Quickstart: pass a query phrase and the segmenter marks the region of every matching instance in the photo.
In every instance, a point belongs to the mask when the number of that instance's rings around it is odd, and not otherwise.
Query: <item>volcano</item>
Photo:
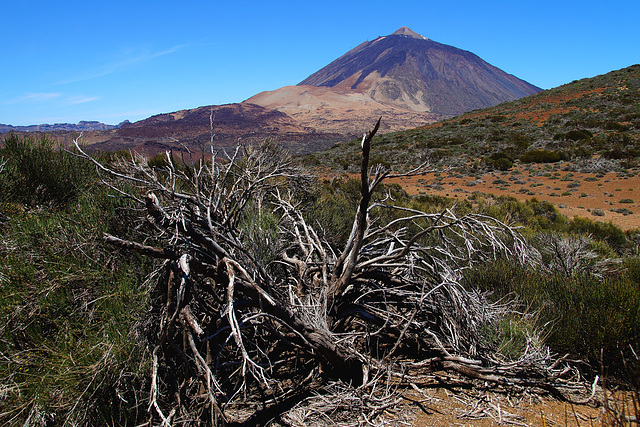
[[[92,136],[96,149],[113,150],[133,147],[150,155],[168,148],[196,150],[213,139],[217,147],[232,149],[238,142],[268,137],[276,138],[290,153],[301,154],[323,150],[338,142],[359,136],[382,116],[381,133],[421,126],[471,110],[488,107],[535,93],[540,89],[489,64],[473,53],[433,41],[403,26],[392,34],[362,43],[296,85],[260,93],[239,104],[202,107],[158,115]]]
[[[263,92],[245,101],[269,108],[274,108],[293,117],[306,126],[339,132],[347,130],[352,124],[361,129],[361,118],[371,122],[371,117],[377,114],[382,115],[390,131],[415,126],[458,115],[474,109],[485,108],[533,94],[543,90],[503,71],[470,52],[431,40],[404,26],[391,34],[364,42],[305,79],[296,86],[287,86],[275,91]]]

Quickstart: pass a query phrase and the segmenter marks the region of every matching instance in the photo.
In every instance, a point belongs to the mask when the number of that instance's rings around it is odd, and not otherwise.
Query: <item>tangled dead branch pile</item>
[[[313,182],[271,142],[240,148],[223,161],[192,160],[177,163],[169,152],[163,168],[150,168],[146,162],[133,157],[107,167],[93,160],[106,183],[143,206],[153,231],[145,242],[126,241],[110,235],[104,237],[113,245],[164,260],[152,298],[152,314],[145,324],[153,364],[149,402],[150,422],[166,425],[182,422],[209,424],[256,423],[295,407],[297,412],[287,415],[291,423],[305,412],[299,404],[333,384],[333,390],[348,388],[368,397],[358,402],[371,402],[368,423],[396,401],[392,389],[398,385],[436,383],[454,373],[458,382],[480,381],[500,387],[536,387],[560,396],[575,371],[562,359],[552,364],[549,353],[532,337],[517,360],[507,360],[485,336],[509,310],[505,305],[491,303],[482,294],[463,284],[463,272],[476,262],[506,255],[529,261],[529,249],[515,230],[491,218],[473,214],[459,217],[449,210],[434,214],[395,206],[390,198],[375,192],[391,172],[369,165],[370,146],[379,124],[362,139],[360,200],[348,241],[342,249],[330,246],[314,224],[308,224],[299,205],[300,195]],[[212,149],[213,159],[223,155]]]

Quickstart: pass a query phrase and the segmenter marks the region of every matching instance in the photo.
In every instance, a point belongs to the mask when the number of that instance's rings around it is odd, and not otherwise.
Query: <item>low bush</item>
[[[514,133],[509,137],[509,141],[515,146],[516,151],[521,152],[527,149],[533,142],[533,138],[529,135],[521,133]]]
[[[73,201],[68,201],[64,209],[15,210],[10,213],[10,221],[0,232],[0,315],[3,320],[0,331],[0,384],[12,386],[3,389],[0,401],[0,425],[132,425],[144,422],[146,411],[138,405],[149,386],[141,373],[150,367],[141,363],[144,347],[140,346],[135,334],[143,332],[135,326],[146,313],[148,294],[143,283],[152,266],[148,260],[107,247],[102,239],[102,232],[115,232],[122,236],[133,233],[124,217],[130,213],[122,201],[112,197],[103,188],[89,187]],[[29,424],[26,419],[43,419],[43,424]]]
[[[502,115],[491,115],[493,116],[488,116],[487,119],[493,123],[497,123],[504,122],[507,118],[506,116]]]
[[[611,209],[612,212],[623,214],[625,216],[634,214],[632,213],[634,212],[630,210],[625,208],[618,208],[614,209]]]
[[[612,121],[607,121],[602,126],[604,129],[617,131],[622,132],[628,130],[628,127],[618,122]]]
[[[487,158],[485,159],[485,163],[489,168],[503,171],[507,171],[513,167],[513,158],[507,154],[503,152],[497,152],[492,154]]]
[[[589,139],[593,137],[593,133],[585,129],[575,129],[577,130],[572,130],[566,133],[561,133],[554,135],[554,140],[567,140],[576,141]]]
[[[12,134],[4,138],[3,146],[0,150],[0,158],[6,158],[6,163],[0,183],[0,201],[21,203],[28,207],[43,206],[61,206],[76,198],[84,191],[95,176],[92,166],[69,152],[57,147],[54,141],[45,135],[38,139],[30,136],[20,137]]]
[[[520,161],[524,163],[554,163],[565,160],[568,160],[566,154],[560,151],[552,151],[544,149],[535,149],[527,152],[520,157]]]
[[[0,156],[5,158],[7,167],[0,175],[0,192],[4,203],[0,204],[0,276],[0,355],[0,425],[131,425],[143,423],[148,413],[139,405],[150,387],[141,373],[150,367],[141,362],[144,350],[138,336],[145,331],[137,325],[145,316],[149,296],[144,281],[153,263],[136,255],[126,254],[106,246],[101,233],[108,232],[124,237],[135,235],[141,224],[132,221],[132,210],[129,204],[95,183],[97,176],[89,163],[61,150],[48,138],[17,137],[11,135],[6,138]]]
[[[590,159],[594,152],[587,147],[583,145],[582,145],[575,148],[572,153],[573,156],[580,159]]]
[[[340,245],[346,241],[351,231],[352,222],[351,218],[355,213],[358,204],[360,187],[359,181],[354,179],[336,179],[332,181],[326,181],[319,186],[314,193],[312,200],[309,200],[307,212],[312,221],[321,225],[331,242]]]
[[[516,294],[524,309],[528,308],[532,313],[537,313],[539,326],[548,326],[547,342],[552,350],[561,354],[569,353],[588,362],[596,373],[602,359],[613,374],[624,377],[625,358],[632,357],[629,353],[630,346],[640,348],[640,309],[639,262],[635,259],[629,261],[618,275],[600,279],[587,275],[568,277],[560,275],[550,275],[506,261],[502,261],[469,271],[469,281],[483,290],[492,292],[493,297],[497,299]]]
[[[610,222],[594,221],[584,217],[575,217],[572,221],[568,222],[564,231],[571,233],[587,234],[598,240],[604,241],[614,250],[620,254],[624,254],[631,244],[630,240],[622,229]]]

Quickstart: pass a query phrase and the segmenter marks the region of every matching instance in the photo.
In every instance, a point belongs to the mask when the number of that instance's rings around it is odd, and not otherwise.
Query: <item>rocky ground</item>
[[[637,172],[588,173],[571,171],[571,166],[539,164],[531,166],[519,166],[505,172],[496,171],[477,176],[467,176],[452,172],[429,173],[425,175],[388,180],[401,184],[409,194],[432,194],[465,200],[475,192],[492,194],[513,196],[522,201],[535,198],[553,203],[565,215],[569,218],[576,216],[586,217],[597,221],[612,222],[623,229],[640,228],[640,177]]]

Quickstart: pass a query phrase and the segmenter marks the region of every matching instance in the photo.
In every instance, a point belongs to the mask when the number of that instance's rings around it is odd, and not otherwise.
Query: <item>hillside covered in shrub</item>
[[[590,162],[604,157],[620,168],[634,168],[640,148],[640,66],[634,66],[419,129],[375,137],[367,162],[377,168],[370,177],[320,179],[287,162],[285,172],[269,176],[268,167],[279,166],[281,151],[271,143],[219,164],[165,154],[149,160],[126,153],[100,154],[90,161],[75,149],[59,147],[50,140],[5,135],[0,152],[0,316],[7,320],[0,326],[0,423],[11,425],[131,425],[168,423],[173,418],[207,425],[207,418],[230,424],[229,413],[249,421],[285,412],[274,390],[282,390],[289,406],[340,391],[358,397],[358,406],[328,406],[313,420],[375,413],[380,390],[394,390],[386,400],[409,382],[365,383],[371,371],[379,381],[398,367],[438,369],[457,367],[460,372],[505,374],[514,366],[529,366],[510,378],[514,382],[555,357],[571,376],[592,381],[602,373],[613,384],[638,391],[640,336],[640,233],[584,218],[567,219],[549,202],[476,194],[462,201],[426,194],[411,196],[398,184],[369,185],[390,170],[405,171],[425,161],[460,169],[460,173],[510,168],[514,162]],[[302,159],[302,163],[322,170],[355,171],[365,163],[359,140]],[[485,317],[467,313],[457,296],[487,309]],[[345,364],[339,373],[327,368],[327,356]],[[324,311],[318,309],[326,295],[337,302]],[[338,283],[325,293],[322,284]],[[219,210],[209,209],[217,196]],[[162,196],[154,200],[149,188]],[[458,310],[453,316],[442,306]]]
[[[460,171],[470,173],[480,170],[509,169],[514,161],[529,162],[552,162],[565,161],[584,162],[596,157],[615,160],[620,167],[629,168],[636,166],[640,151],[640,65],[634,65],[627,68],[573,82],[514,101],[501,104],[495,107],[474,111],[420,128],[386,134],[379,137],[372,153],[374,159],[397,170],[406,170],[424,162],[460,167]],[[306,157],[307,165],[347,171],[356,167],[359,151],[359,141],[352,141]]]

